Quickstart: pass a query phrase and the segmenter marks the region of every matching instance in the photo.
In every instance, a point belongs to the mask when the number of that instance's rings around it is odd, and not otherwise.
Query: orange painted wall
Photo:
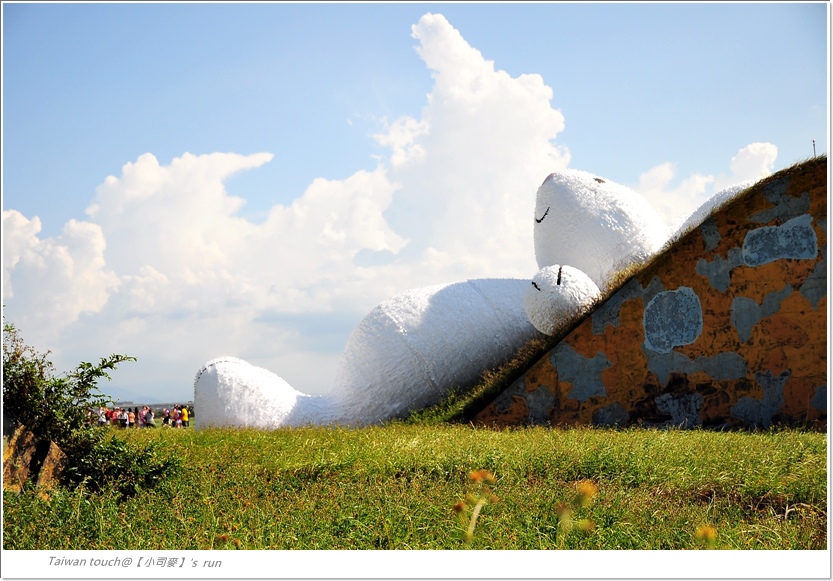
[[[522,376],[477,415],[474,423],[496,425],[544,424],[669,425],[716,427],[764,427],[781,423],[805,423],[826,431],[827,380],[827,159],[821,156],[764,179],[685,236],[618,289]]]

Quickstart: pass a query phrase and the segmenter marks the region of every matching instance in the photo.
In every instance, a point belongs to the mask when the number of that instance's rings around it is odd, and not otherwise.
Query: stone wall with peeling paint
[[[797,165],[759,182],[684,236],[621,287],[475,417],[475,423],[494,425],[542,424],[651,425],[694,427],[766,427],[781,423],[805,423],[826,431],[827,389],[827,160],[825,156]]]

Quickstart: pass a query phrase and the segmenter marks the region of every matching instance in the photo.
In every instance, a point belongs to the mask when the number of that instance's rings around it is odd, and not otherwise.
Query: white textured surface
[[[534,230],[535,253],[539,268],[556,264],[569,265],[586,273],[600,289],[605,289],[612,274],[632,263],[643,263],[659,250],[667,239],[667,227],[647,201],[633,190],[586,172],[575,170],[565,170],[549,175],[537,191]]]
[[[543,268],[536,274],[525,293],[524,306],[526,314],[534,326],[544,334],[551,335],[556,328],[567,322],[590,306],[601,295],[597,285],[583,272],[570,266],[552,265]]]
[[[739,193],[755,184],[756,180],[747,180],[724,189],[716,193],[707,200],[685,220],[680,225],[671,239],[676,239],[684,235],[694,228],[700,226],[704,220],[712,214],[715,209],[736,197]]]
[[[220,357],[207,362],[198,372],[195,382],[195,427],[247,427],[272,428],[320,423],[327,418],[328,398],[324,396],[310,396],[297,391],[276,374],[233,357]]]
[[[325,396],[310,396],[297,391],[276,374],[232,357],[211,360],[199,371],[195,384],[195,425],[272,427],[335,423],[358,425],[377,423],[438,402],[451,390],[475,384],[483,372],[506,361],[539,330],[546,333],[590,305],[616,269],[649,259],[665,241],[665,225],[646,200],[632,190],[582,171],[567,170],[549,175],[537,192],[534,237],[536,258],[541,269],[534,279],[539,291],[527,280],[505,279],[481,279],[410,290],[378,305],[362,320],[350,336],[339,363],[332,393]]]
[[[454,388],[467,386],[477,381],[483,372],[504,362],[536,332],[523,310],[523,296],[529,281],[513,279],[482,279],[410,290],[378,305],[359,324],[351,335],[340,360],[332,393],[325,396],[310,396],[297,391],[276,374],[232,357],[211,360],[202,367],[195,382],[195,426],[275,427],[334,423],[361,425],[380,422],[435,403]]]
[[[410,290],[380,304],[365,317],[350,336],[338,366],[332,396],[339,422],[353,424],[375,423],[436,403],[453,388],[467,386],[478,380],[481,374],[511,357],[535,332],[523,309],[523,296],[529,281],[510,279],[482,279]]]

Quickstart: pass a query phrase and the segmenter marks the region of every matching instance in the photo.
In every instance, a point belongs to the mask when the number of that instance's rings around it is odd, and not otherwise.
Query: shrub
[[[49,352],[40,353],[24,343],[15,325],[3,322],[3,405],[5,413],[33,432],[38,439],[54,441],[67,456],[68,462],[63,478],[64,483],[74,487],[83,484],[93,491],[109,486],[114,487],[127,497],[135,494],[140,488],[153,486],[162,474],[178,465],[174,458],[161,458],[152,444],[137,448],[119,440],[105,428],[89,425],[87,419],[90,410],[112,403],[111,399],[98,389],[97,382],[103,378],[110,379],[107,371],[115,370],[120,362],[137,361],[135,357],[115,354],[101,359],[98,365],[82,361],[73,371],[60,376],[56,376],[54,366],[48,359]]]
[[[86,362],[80,363],[76,370],[62,377],[55,376],[53,364],[48,360],[49,352],[42,354],[24,343],[13,324],[4,323],[3,362],[3,402],[5,411],[13,418],[27,427],[40,438],[54,441],[63,448],[71,446],[74,434],[85,427],[88,410],[109,404],[113,401],[97,389],[96,380],[103,378],[111,379],[106,371],[115,369],[120,362],[137,360],[124,355],[111,355],[96,366]]]
[[[107,487],[112,487],[125,497],[134,496],[139,490],[153,488],[165,475],[180,466],[176,458],[160,456],[158,449],[158,443],[152,442],[140,447],[129,444],[111,434],[108,428],[91,428],[77,432],[72,449],[75,461],[64,471],[64,483],[74,486],[83,485],[91,491],[98,491]]]

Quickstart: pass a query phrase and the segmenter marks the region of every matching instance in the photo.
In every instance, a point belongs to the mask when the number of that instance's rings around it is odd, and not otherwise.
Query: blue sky
[[[42,350],[51,349],[60,369],[118,351],[140,359],[122,367],[105,390],[152,399],[191,399],[193,376],[204,360],[231,354],[274,371],[303,392],[325,393],[349,332],[375,303],[412,287],[473,278],[534,276],[531,226],[513,216],[531,217],[536,186],[553,170],[567,166],[593,172],[640,191],[673,224],[722,187],[786,167],[828,147],[828,6],[824,3],[653,4],[3,4],[3,296],[6,318],[21,327],[24,338]],[[453,209],[475,205],[465,224],[455,224]]]

